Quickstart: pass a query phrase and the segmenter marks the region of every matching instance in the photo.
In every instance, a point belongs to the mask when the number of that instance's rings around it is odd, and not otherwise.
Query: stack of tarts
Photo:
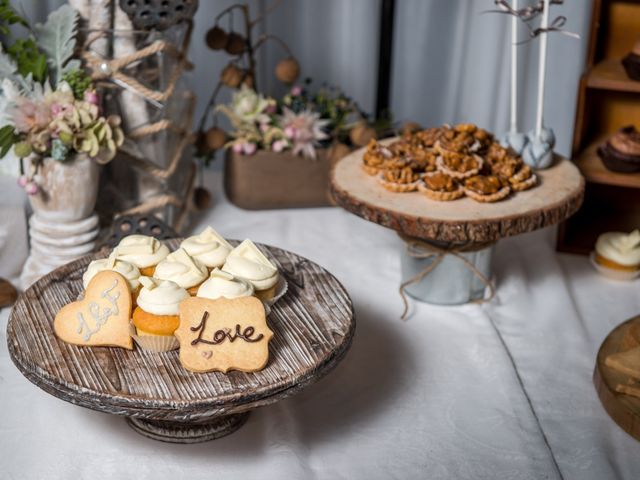
[[[391,144],[383,145],[375,140],[370,141],[363,156],[363,169],[367,174],[375,176],[381,185],[388,190],[401,193],[419,191],[429,198],[439,201],[450,201],[467,196],[478,202],[494,202],[504,199],[512,193],[532,188],[537,184],[537,177],[516,153],[500,145],[489,132],[472,124],[459,124],[451,127],[447,125],[406,134]]]

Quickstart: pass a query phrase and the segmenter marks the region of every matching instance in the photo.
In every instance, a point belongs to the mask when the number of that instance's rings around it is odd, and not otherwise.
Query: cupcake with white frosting
[[[180,245],[188,254],[206,266],[210,271],[216,267],[220,267],[224,264],[229,253],[232,251],[233,247],[220,235],[210,226],[197,235],[186,238]]]
[[[136,296],[140,287],[139,279],[141,275],[139,269],[134,265],[126,261],[117,258],[117,252],[114,250],[108,258],[95,260],[88,265],[87,269],[83,275],[83,285],[86,290],[89,283],[94,276],[101,271],[107,270],[111,270],[121,274],[126,279],[133,298]]]
[[[161,280],[171,280],[186,290],[192,295],[196,294],[199,286],[208,277],[208,270],[204,265],[197,260],[192,258],[184,249],[180,248],[169,255],[161,262],[156,267],[154,277]]]
[[[247,239],[229,253],[222,270],[251,283],[254,288],[254,292],[257,297],[264,301],[270,300],[274,297],[279,276],[278,269],[257,247],[251,240]]]
[[[116,249],[118,259],[126,261],[135,265],[140,271],[141,275],[148,276],[153,276],[156,265],[162,261],[169,253],[168,247],[155,238],[150,236],[135,234],[122,238]]]
[[[251,283],[243,279],[238,278],[231,274],[223,271],[216,267],[211,273],[209,277],[199,288],[196,296],[204,298],[215,299],[223,297],[230,299],[244,297],[253,295],[254,289]]]
[[[640,269],[640,230],[635,230],[628,234],[620,232],[610,232],[602,234],[598,237],[595,249],[595,262],[599,265],[606,268],[619,271],[630,272],[638,272]]]
[[[160,280],[143,276],[140,280],[142,287],[138,293],[137,306],[132,313],[132,321],[135,331],[133,338],[141,348],[158,352],[178,349],[179,343],[173,332],[179,327],[179,306],[181,301],[190,296],[186,290],[170,280]]]

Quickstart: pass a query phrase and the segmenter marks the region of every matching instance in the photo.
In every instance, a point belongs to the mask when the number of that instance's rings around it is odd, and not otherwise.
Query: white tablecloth
[[[413,304],[413,315],[405,323],[398,318],[403,307],[397,291],[400,275],[399,251],[402,243],[393,232],[335,208],[252,212],[233,207],[222,196],[218,172],[209,179],[217,190],[215,206],[197,221],[194,231],[210,224],[226,236],[239,239],[247,237],[299,253],[327,268],[345,285],[353,298],[358,322],[353,346],[343,362],[330,375],[293,397],[253,412],[247,424],[230,436],[212,442],[190,446],[166,444],[143,438],[128,427],[123,419],[74,406],[44,393],[21,376],[8,357],[4,327],[0,329],[0,472],[1,479],[191,479],[302,478],[306,479],[449,478],[463,479],[640,478],[640,444],[624,432],[604,413],[590,379],[598,346],[613,327],[640,311],[639,283],[615,283],[597,275],[585,258],[555,254],[551,229],[499,242],[493,265],[498,281],[498,296],[491,304],[448,307]],[[0,313],[0,324],[5,325],[9,311]]]

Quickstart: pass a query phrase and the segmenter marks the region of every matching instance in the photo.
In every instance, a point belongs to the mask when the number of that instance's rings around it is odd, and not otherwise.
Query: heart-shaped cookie
[[[129,325],[131,313],[132,301],[127,281],[122,275],[114,271],[104,270],[95,275],[91,280],[88,285],[83,299],[64,306],[57,314],[54,321],[54,332],[62,340],[68,343],[85,346],[114,346],[132,349],[133,345]]]
[[[250,372],[261,370],[266,366],[269,356],[268,344],[273,335],[266,322],[265,310],[262,302],[252,296],[230,299],[222,297],[214,300],[196,297],[187,298],[180,303],[180,325],[174,334],[180,340],[180,361],[187,370],[198,372],[219,371],[225,373],[231,370]]]

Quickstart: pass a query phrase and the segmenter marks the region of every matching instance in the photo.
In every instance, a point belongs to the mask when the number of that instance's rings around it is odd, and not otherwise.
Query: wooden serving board
[[[479,203],[467,197],[447,202],[441,202],[430,199],[420,192],[402,193],[391,192],[383,188],[374,176],[367,175],[362,168],[362,159],[365,149],[360,149],[341,159],[333,169],[331,183],[332,193],[338,205],[355,214],[368,220],[396,230],[409,236],[429,240],[456,243],[480,243],[496,241],[501,238],[531,231],[561,222],[576,212],[582,203],[584,192],[584,179],[573,163],[557,155],[554,165],[547,169],[536,171],[539,181],[537,186],[529,190],[513,194],[501,201],[493,203]],[[382,143],[388,143],[396,139],[391,139]]]
[[[616,392],[615,387],[619,384],[627,384],[630,377],[605,365],[605,360],[608,355],[625,350],[621,345],[628,329],[635,324],[640,324],[640,315],[623,323],[614,329],[605,339],[598,352],[593,378],[596,389],[603,406],[611,418],[624,430],[636,439],[640,441],[640,398]]]
[[[13,362],[28,379],[47,392],[66,401],[99,411],[131,417],[138,422],[133,427],[140,431],[140,420],[161,421],[163,427],[171,427],[170,422],[180,422],[185,427],[220,420],[284,398],[319,379],[338,363],[350,346],[355,327],[352,303],[345,289],[334,276],[318,265],[293,253],[278,248],[261,245],[262,249],[277,265],[288,281],[288,291],[272,308],[267,322],[275,334],[269,345],[270,357],[266,368],[256,373],[191,373],[180,365],[177,351],[162,353],[106,347],[80,347],[62,342],[53,333],[53,321],[56,313],[64,305],[75,300],[82,291],[82,276],[90,260],[108,256],[108,250],[84,257],[46,275],[20,296],[13,309],[7,327],[8,348]],[[173,250],[180,244],[177,239],[164,242]],[[215,438],[221,435],[219,427],[216,433],[192,442]],[[236,420],[232,429],[237,428],[244,420]]]

